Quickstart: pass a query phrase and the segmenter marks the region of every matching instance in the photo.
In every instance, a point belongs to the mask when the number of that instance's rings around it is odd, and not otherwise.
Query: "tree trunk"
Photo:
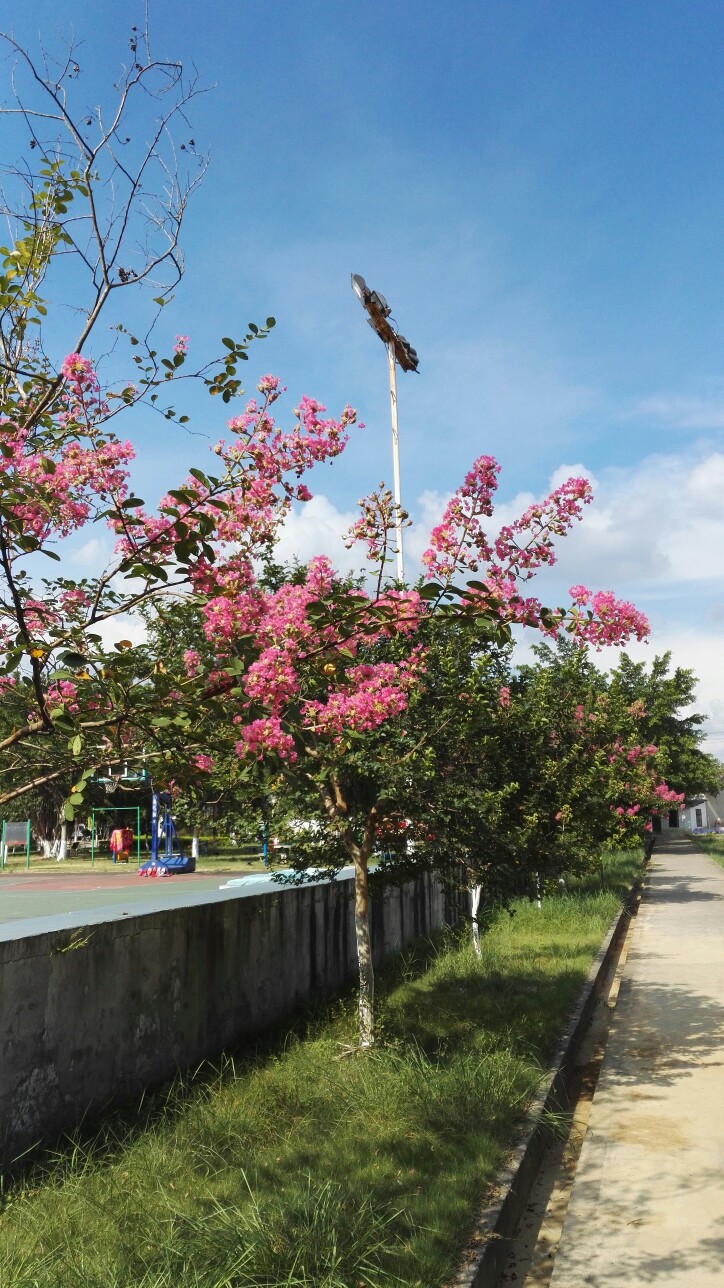
[[[354,907],[356,940],[359,975],[359,999],[358,1004],[359,1026],[359,1044],[361,1049],[368,1049],[374,1045],[374,974],[370,928],[369,905],[368,858],[358,853],[355,857],[355,902]]]
[[[68,839],[67,834],[68,826],[67,822],[64,818],[60,827],[60,834],[58,851],[57,856],[57,861],[59,861],[67,859],[67,843]]]
[[[476,884],[471,889],[472,942],[475,954],[477,958],[481,958],[482,954],[480,946],[480,929],[478,919],[478,915],[482,893],[482,885]]]
[[[377,813],[376,804],[369,810],[364,824],[362,839],[358,839],[350,822],[348,803],[343,786],[337,779],[332,778],[327,782],[318,785],[326,813],[331,821],[345,820],[342,842],[354,865],[354,916],[359,978],[358,1018],[359,1022],[359,1050],[372,1048],[375,1042],[374,1025],[374,974],[370,922],[370,899],[368,875],[369,858],[373,848]]]
[[[195,860],[199,859],[200,855],[200,830],[197,825],[193,830],[191,849],[191,857]]]

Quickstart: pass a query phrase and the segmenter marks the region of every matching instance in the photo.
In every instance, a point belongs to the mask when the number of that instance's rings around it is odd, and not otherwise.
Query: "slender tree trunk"
[[[482,954],[480,946],[480,929],[478,920],[478,916],[482,892],[482,885],[476,884],[471,889],[472,942],[475,954],[477,958],[481,958]]]
[[[67,844],[68,838],[67,834],[68,830],[68,826],[67,822],[64,818],[61,823],[60,830],[59,844],[58,848],[57,859],[59,861],[67,859]]]
[[[330,819],[347,821],[341,838],[354,866],[354,918],[359,977],[358,1017],[359,1021],[359,1050],[370,1049],[375,1043],[374,1020],[374,973],[370,921],[370,898],[368,874],[369,858],[373,848],[377,813],[377,804],[368,811],[360,841],[350,822],[348,802],[342,785],[337,779],[333,778],[319,786],[325,809]]]
[[[355,870],[354,905],[355,927],[359,975],[359,997],[358,1004],[359,1026],[359,1047],[365,1049],[374,1046],[374,969],[373,965],[369,910],[370,906],[367,856],[357,852],[354,864]]]

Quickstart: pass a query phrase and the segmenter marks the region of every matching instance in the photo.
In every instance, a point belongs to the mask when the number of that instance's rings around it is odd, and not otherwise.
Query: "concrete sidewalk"
[[[698,1288],[724,1284],[724,871],[685,839],[658,840],[623,976],[618,1003],[573,1187],[551,1284],[553,1288],[636,1288],[640,1285]]]

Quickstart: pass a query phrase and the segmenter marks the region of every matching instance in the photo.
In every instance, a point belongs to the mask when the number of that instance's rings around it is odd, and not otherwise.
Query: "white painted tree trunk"
[[[482,892],[482,885],[476,885],[471,888],[472,941],[476,957],[481,958],[482,955],[480,945],[480,929],[478,920],[478,916]]]
[[[200,844],[200,830],[197,825],[193,830],[191,850],[191,855],[192,859],[197,860],[199,859]]]
[[[52,857],[54,842],[52,838],[43,838],[39,838],[39,842],[43,858],[47,860]]]
[[[68,833],[68,828],[67,821],[63,820],[61,824],[58,852],[56,857],[58,862],[67,859]]]
[[[359,975],[359,1000],[358,1004],[359,1026],[359,1048],[368,1049],[374,1045],[374,972],[370,929],[369,906],[369,885],[366,859],[355,858],[355,928]]]

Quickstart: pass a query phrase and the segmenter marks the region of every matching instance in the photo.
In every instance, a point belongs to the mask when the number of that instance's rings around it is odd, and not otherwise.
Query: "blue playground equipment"
[[[164,872],[170,874],[195,872],[196,860],[192,855],[184,855],[175,827],[171,812],[171,795],[167,792],[159,792],[154,789],[152,793],[151,808],[151,859],[139,868],[139,875],[146,875]]]

